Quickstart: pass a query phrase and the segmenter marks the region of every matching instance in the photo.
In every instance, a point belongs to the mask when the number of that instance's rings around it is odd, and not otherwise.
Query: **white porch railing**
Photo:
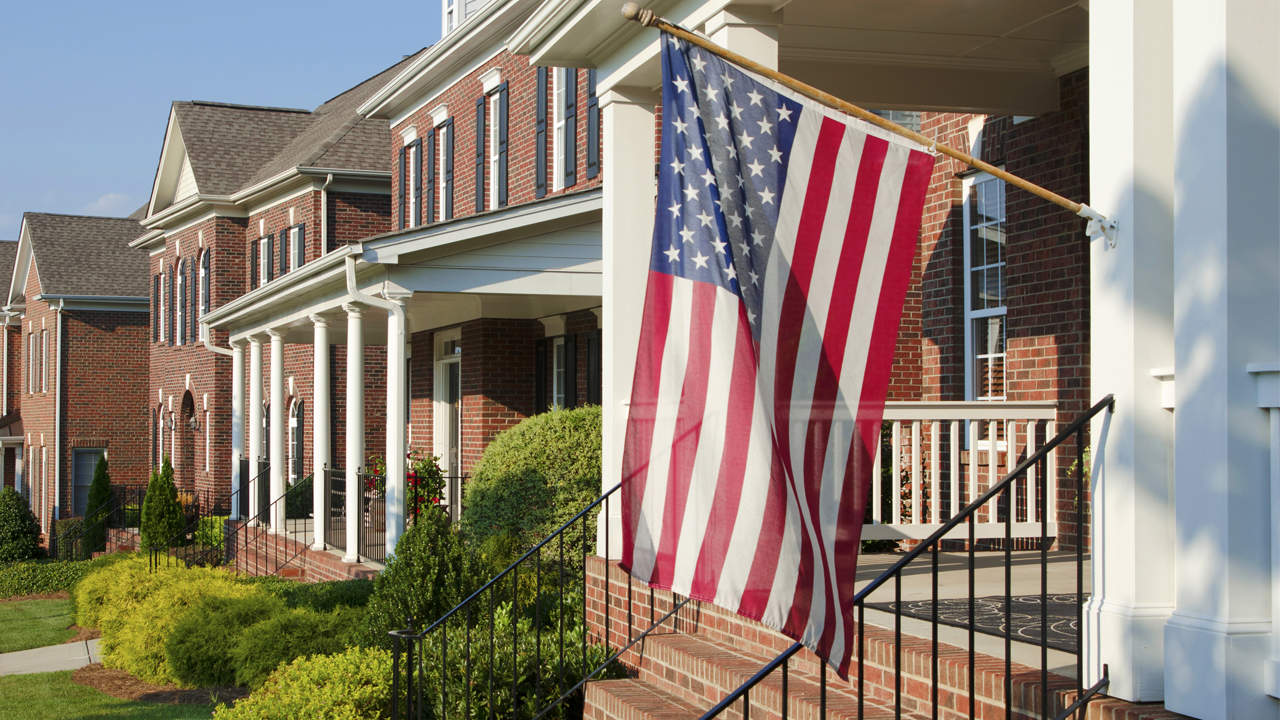
[[[1053,402],[886,402],[881,446],[873,467],[871,495],[862,539],[923,539],[1009,472],[1042,442],[1056,434],[1057,407]],[[1041,537],[1041,522],[1047,521],[1046,536],[1053,537],[1056,531],[1059,449],[1049,454],[1041,478],[1037,467],[1029,470],[1027,479],[1014,484],[1010,506],[1014,511],[1013,538]],[[994,510],[984,509],[979,513],[974,532],[976,538],[1003,538],[1006,531],[1003,520]],[[1037,494],[1045,493],[1047,519],[1039,516]],[[948,537],[968,539],[968,525],[960,525]]]

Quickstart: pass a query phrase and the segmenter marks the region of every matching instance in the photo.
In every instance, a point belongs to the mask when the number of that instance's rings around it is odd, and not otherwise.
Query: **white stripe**
[[[756,385],[748,445],[744,450],[747,455],[737,512],[716,592],[716,604],[728,608],[739,609],[759,543],[764,512],[768,496],[772,461],[772,439],[768,411]]]
[[[723,454],[733,367],[737,338],[741,301],[738,296],[717,286],[711,329],[710,362],[704,409],[696,454],[691,474],[690,485],[677,543],[672,589],[685,595],[689,594],[714,498]]]
[[[638,579],[648,580],[652,572],[661,537],[665,505],[669,479],[668,475],[681,394],[688,360],[693,281],[673,277],[671,310],[660,374],[660,383],[654,409],[652,442],[643,500],[635,531],[632,574]]]

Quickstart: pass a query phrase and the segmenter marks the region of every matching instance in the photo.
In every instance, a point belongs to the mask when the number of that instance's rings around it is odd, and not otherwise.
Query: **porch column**
[[[283,361],[283,339],[281,333],[271,329],[268,333],[271,347],[270,368],[270,411],[269,442],[270,464],[270,495],[269,500],[273,509],[270,519],[272,533],[283,533],[285,529],[285,504],[276,501],[285,493],[285,468],[286,464],[285,441],[285,423]]]
[[[319,315],[310,315],[314,331],[313,372],[313,460],[312,464],[313,500],[313,549],[321,550],[325,549],[325,540],[329,518],[327,508],[329,490],[327,468],[331,456],[330,439],[330,378],[329,355],[329,331],[327,319]]]
[[[1277,286],[1280,179],[1280,88],[1276,83],[1280,9],[1273,0],[1230,0],[1212,3],[1174,2],[1172,71],[1174,172],[1173,261],[1176,408],[1174,482],[1176,607],[1165,629],[1165,703],[1169,709],[1199,718],[1278,718],[1280,707],[1266,692],[1270,626],[1270,505],[1280,501],[1270,494],[1268,419],[1257,405],[1257,388],[1247,366],[1280,358],[1280,290]]]
[[[406,508],[406,436],[407,370],[406,364],[407,334],[405,311],[405,301],[412,293],[388,294],[387,299],[397,307],[387,312],[386,389],[386,516],[385,546],[387,560],[394,556],[396,545],[405,528]]]
[[[1090,204],[1119,224],[1115,249],[1102,239],[1090,240],[1090,401],[1113,392],[1116,401],[1114,417],[1100,416],[1091,423],[1091,503],[1092,596],[1085,611],[1085,686],[1100,678],[1103,663],[1109,664],[1111,684],[1107,694],[1133,701],[1159,701],[1164,695],[1163,625],[1173,606],[1172,415],[1161,406],[1161,384],[1150,370],[1173,367],[1171,218],[1172,188],[1170,97],[1171,8],[1160,0],[1119,0],[1090,6]]]
[[[244,428],[244,349],[243,342],[230,342],[232,353],[232,400],[231,441],[232,517],[239,518],[243,516],[246,500],[239,492],[244,478],[241,477],[241,462],[245,449]]]
[[[258,525],[262,510],[259,499],[259,472],[262,426],[262,349],[261,340],[256,337],[249,337],[250,359],[249,386],[249,404],[248,453],[250,482],[248,504],[251,524]]]
[[[653,147],[651,142],[637,139],[654,137],[654,108],[659,99],[650,89],[644,87],[616,86],[600,94],[604,140],[603,167],[602,263],[604,270],[602,281],[602,491],[620,482],[623,444],[643,305],[645,275],[636,268],[648,267],[653,221],[653,198],[657,190],[653,178]],[[616,493],[601,512],[608,511],[608,557],[621,558],[621,498]],[[598,518],[597,554],[605,556],[605,517]]]
[[[355,304],[343,304],[343,309],[347,312],[345,460],[346,467],[345,520],[346,547],[343,562],[353,563],[359,561],[359,531],[362,519],[361,510],[363,491],[360,485],[358,473],[364,461],[363,330],[362,307]]]

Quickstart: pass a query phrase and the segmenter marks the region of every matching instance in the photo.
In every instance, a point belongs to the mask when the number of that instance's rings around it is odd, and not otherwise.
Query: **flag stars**
[[[680,255],[680,250],[678,246],[672,245],[669,250],[663,251],[669,262],[673,264],[679,261]]]
[[[672,120],[672,124],[679,133],[687,135],[688,133],[687,129],[688,123],[684,122],[680,117],[676,117]]]
[[[758,160],[754,160],[747,166],[750,170],[752,176],[763,176],[763,171],[765,166],[761,164]]]
[[[680,203],[676,202],[669,207],[669,210],[672,214],[673,218],[679,218],[681,213],[682,207]]]
[[[710,258],[700,252],[692,258],[693,261],[698,268],[706,269],[709,268],[707,264]]]
[[[757,121],[761,134],[771,134],[771,130],[773,126],[766,117],[762,119]]]
[[[683,191],[687,200],[695,200],[698,195],[698,190],[691,185],[684,187]]]
[[[711,243],[715,246],[716,252],[721,255],[727,255],[727,247],[728,243],[718,238]]]
[[[727,277],[731,280],[735,280],[737,277],[737,272],[735,267],[731,263],[726,266],[726,273]]]
[[[702,175],[701,177],[708,188],[716,184],[716,178],[714,174],[711,169],[707,169]]]
[[[703,213],[699,213],[696,217],[701,223],[703,227],[711,227],[714,220],[713,216],[712,216],[704,212]]]
[[[774,204],[774,193],[766,187],[758,193],[761,199],[761,204]]]
[[[690,243],[692,244],[694,237],[696,233],[692,230],[686,227],[687,228],[682,228],[679,232],[683,242]]]
[[[727,115],[721,114],[716,116],[715,120],[718,130],[727,130],[729,127],[729,119]]]
[[[760,106],[764,96],[753,89],[747,94],[750,100],[750,104],[754,106]]]
[[[690,145],[687,149],[690,158],[702,161],[703,159],[703,152],[702,148],[696,145]]]
[[[772,162],[777,163],[781,165],[782,153],[775,144],[772,148],[768,149],[767,151],[770,156]]]
[[[741,119],[741,115],[744,109],[737,105],[736,100],[730,103],[729,109],[732,114],[734,119],[737,120]]]
[[[777,109],[778,117],[779,122],[790,122],[791,120],[792,110],[784,105],[780,105]]]
[[[733,83],[735,79],[730,72],[726,72],[720,76],[727,90],[731,90]]]
[[[759,231],[752,231],[752,240],[754,245],[758,247],[762,247],[764,242],[765,237],[763,233]]]
[[[673,84],[677,87],[678,91],[688,93],[689,91],[688,87],[689,83],[687,79],[677,77],[673,79]]]
[[[701,72],[703,71],[706,64],[704,60],[697,54],[692,54],[690,60],[690,61],[696,71]]]
[[[686,164],[677,158],[674,158],[672,162],[668,165],[673,169],[674,173],[678,174],[682,174],[685,165]]]
[[[752,142],[755,139],[749,135],[744,129],[743,131],[738,137],[739,143],[744,147],[750,149]]]

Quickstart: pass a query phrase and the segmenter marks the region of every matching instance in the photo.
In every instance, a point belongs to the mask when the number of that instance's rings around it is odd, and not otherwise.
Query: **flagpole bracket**
[[[638,4],[634,2],[625,2],[621,9],[622,15],[628,20],[636,21],[647,27],[653,26],[656,15],[651,9],[645,8],[640,8]]]
[[[1077,214],[1088,221],[1085,232],[1086,236],[1091,240],[1100,237],[1105,237],[1109,250],[1117,247],[1118,224],[1116,220],[1109,219],[1086,204],[1081,204],[1080,209]]]

